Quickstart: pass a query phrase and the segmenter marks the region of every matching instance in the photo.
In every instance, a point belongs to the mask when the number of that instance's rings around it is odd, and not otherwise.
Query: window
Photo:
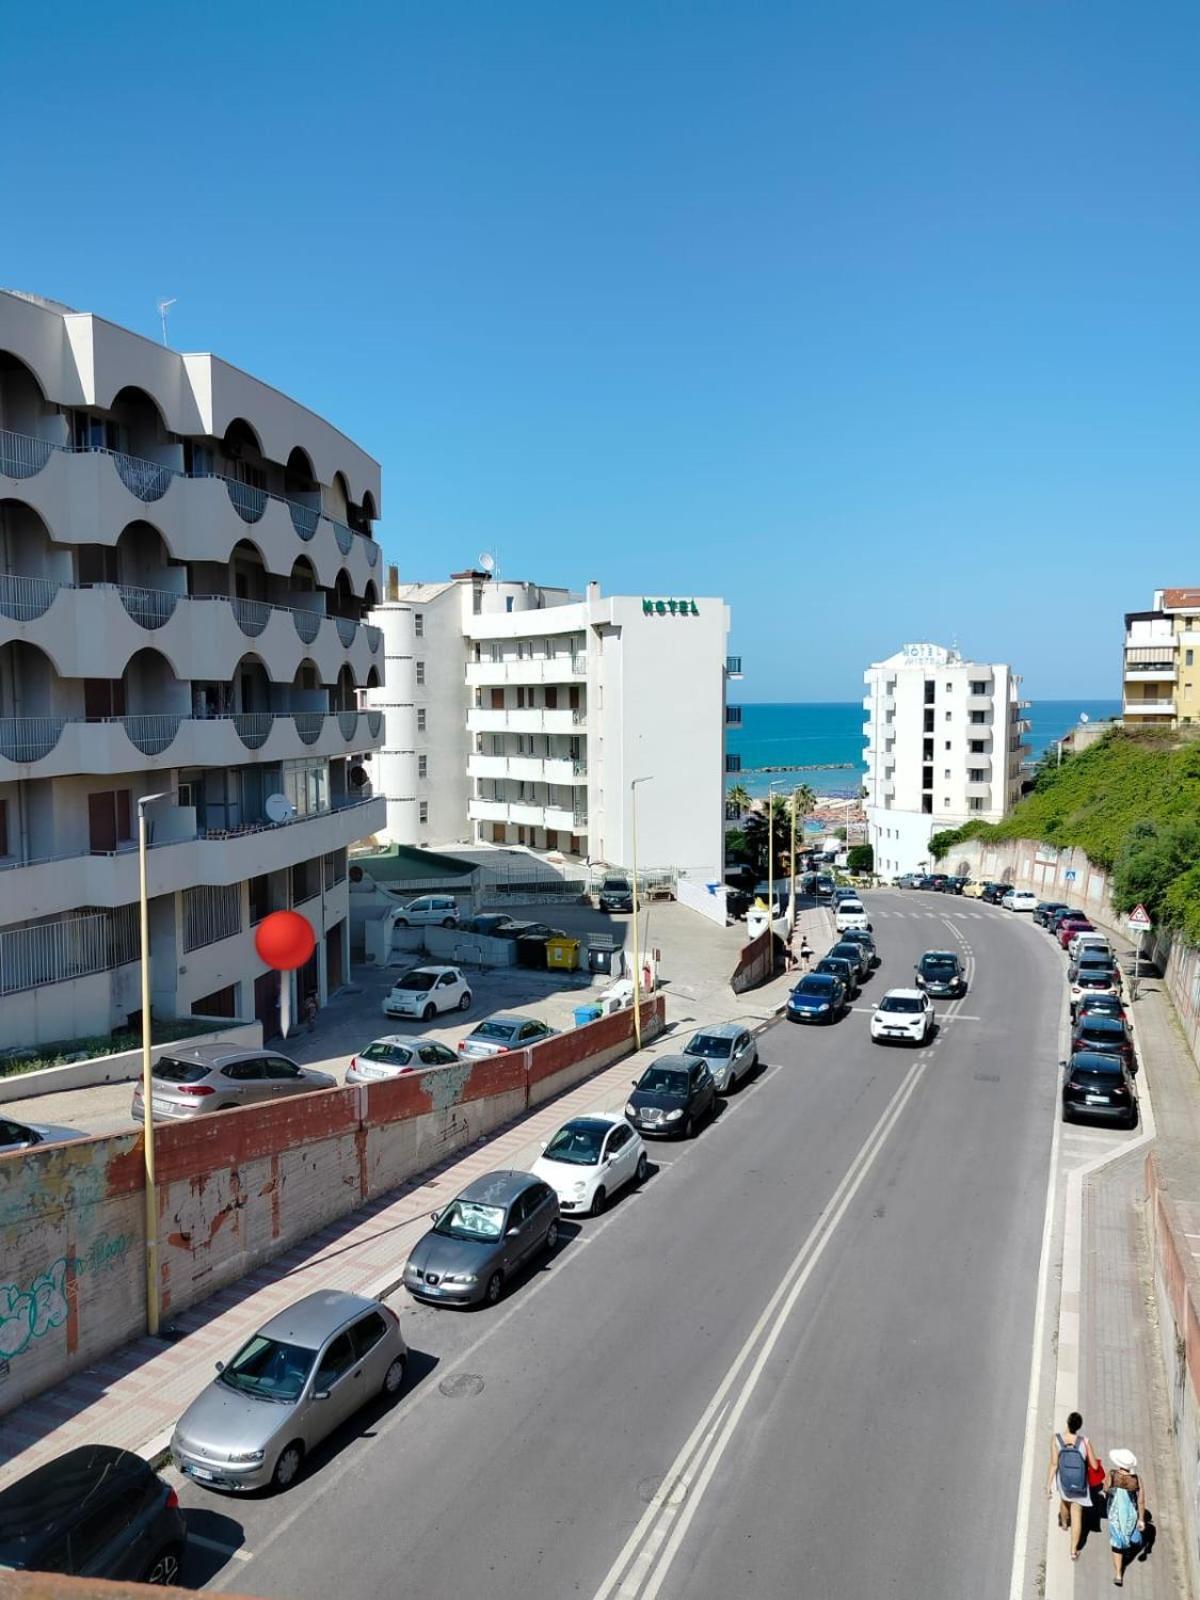
[[[425,685],[425,664],[424,660],[418,660],[415,664],[415,680],[417,685]]]
[[[1193,619],[1190,617],[1186,617],[1184,623],[1185,631],[1193,631]]]
[[[429,819],[429,806],[427,801],[419,801],[419,822],[422,824],[427,824]]]
[[[982,811],[984,807],[984,803],[982,798],[974,797],[969,798],[969,809],[973,811]]]
[[[426,754],[420,754],[418,757],[418,779],[426,779],[428,775],[428,759]]]
[[[943,797],[943,807],[948,809],[951,803],[949,797]]]
[[[945,685],[945,691],[948,693],[953,691],[954,685],[953,681],[947,681]]]
[[[291,897],[293,906],[298,905],[320,893],[323,865],[321,857],[293,864],[291,868]]]
[[[0,800],[0,857],[6,857],[9,853],[7,813],[8,800]]]
[[[933,680],[928,679],[924,681],[924,703],[929,706],[934,702],[936,686]]]
[[[950,751],[952,747],[952,744],[950,740],[946,740],[944,744],[944,748],[946,751]]]
[[[334,1340],[323,1356],[314,1381],[314,1390],[326,1390],[344,1376],[354,1363],[354,1352],[349,1333],[343,1333]]]
[[[81,545],[77,551],[77,562],[78,582],[82,585],[105,584],[115,584],[119,582],[117,549],[113,546]]]
[[[426,732],[426,716],[427,718],[426,708],[422,707],[417,709],[416,718],[417,732]]]
[[[931,734],[934,730],[934,712],[931,708],[924,711],[924,726],[923,731]]]
[[[414,613],[414,637],[419,638],[424,638],[424,619],[422,613]]]
[[[477,615],[481,613],[482,609],[482,590],[478,587],[473,588],[473,613]]]
[[[984,769],[973,768],[968,770],[968,779],[972,782],[981,783],[986,781],[986,773]]]
[[[986,716],[986,712],[979,710],[970,712],[970,720],[973,725],[984,725]]]
[[[944,720],[949,722],[952,718],[952,714],[951,711],[947,710],[944,714]]]
[[[84,711],[86,721],[98,720],[125,715],[125,703],[124,684],[122,679],[84,679]]]
[[[505,609],[506,613],[512,613],[514,608],[514,597],[510,595],[505,597]]]
[[[1194,651],[1191,647],[1185,650],[1185,667],[1192,667],[1194,663]]]
[[[944,769],[943,775],[945,780],[949,780],[951,776],[951,769]]]
[[[979,754],[984,753],[986,741],[975,739],[969,741],[969,749],[971,753]]]
[[[986,696],[988,691],[988,686],[986,680],[982,681],[971,681],[970,686],[970,694],[977,696]]]
[[[360,1360],[377,1344],[386,1332],[386,1325],[381,1314],[372,1312],[353,1325],[350,1331],[356,1358]]]
[[[119,845],[132,839],[131,802],[131,790],[93,792],[88,795],[89,849],[92,853],[110,853],[116,851]]]
[[[302,1076],[300,1068],[286,1058],[273,1056],[266,1061],[267,1075],[268,1079],[277,1081],[296,1080]]]

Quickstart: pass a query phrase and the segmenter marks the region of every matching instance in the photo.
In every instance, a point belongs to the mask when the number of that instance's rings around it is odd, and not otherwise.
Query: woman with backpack
[[[1089,1471],[1101,1473],[1090,1443],[1082,1431],[1082,1415],[1073,1411],[1067,1418],[1065,1432],[1055,1434],[1052,1440],[1046,1493],[1049,1499],[1057,1488],[1060,1501],[1058,1516],[1059,1527],[1071,1533],[1071,1560],[1078,1560],[1084,1508],[1092,1505]]]
[[[1110,1454],[1112,1465],[1108,1485],[1107,1508],[1109,1531],[1115,1574],[1113,1581],[1115,1586],[1123,1586],[1123,1572],[1129,1553],[1141,1544],[1145,1527],[1144,1514],[1140,1502],[1140,1481],[1137,1474],[1137,1459],[1133,1452],[1125,1449],[1113,1449]]]

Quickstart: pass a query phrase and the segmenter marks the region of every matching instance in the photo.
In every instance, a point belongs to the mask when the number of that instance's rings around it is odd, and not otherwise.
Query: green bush
[[[66,1064],[73,1058],[91,1059],[141,1048],[141,1033],[123,1031],[107,1036],[92,1036],[54,1042],[32,1047],[33,1055],[6,1059],[0,1055],[0,1077],[14,1076]],[[175,1019],[152,1023],[152,1043],[164,1044],[214,1031],[215,1024],[210,1020]]]
[[[869,873],[873,871],[873,847],[868,843],[853,845],[847,852],[847,869],[852,872],[858,872]]]

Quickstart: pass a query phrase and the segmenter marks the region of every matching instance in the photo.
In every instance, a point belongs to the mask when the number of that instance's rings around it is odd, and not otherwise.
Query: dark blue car
[[[786,1009],[787,1020],[798,1022],[831,1023],[838,1019],[846,1009],[846,986],[837,976],[815,973],[804,976],[789,996]]]

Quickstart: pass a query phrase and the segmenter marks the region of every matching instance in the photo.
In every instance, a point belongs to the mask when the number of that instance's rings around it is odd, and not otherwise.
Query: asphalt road
[[[290,1494],[242,1500],[181,1486],[192,1535],[187,1581],[293,1600],[413,1593],[529,1600],[640,1600],[947,1595],[1007,1596],[1061,1016],[1061,963],[1045,935],[1011,914],[920,893],[871,896],[883,963],[856,1004],[910,977],[924,948],[972,946],[973,984],[926,1051],[873,1047],[862,1010],[829,1029],[779,1024],[760,1040],[765,1068],[691,1144],[656,1146],[657,1171],[600,1219],[568,1225],[556,1259],[533,1270],[496,1310],[465,1314],[395,1300],[415,1360],[401,1401],[369,1409],[337,1435]]]

